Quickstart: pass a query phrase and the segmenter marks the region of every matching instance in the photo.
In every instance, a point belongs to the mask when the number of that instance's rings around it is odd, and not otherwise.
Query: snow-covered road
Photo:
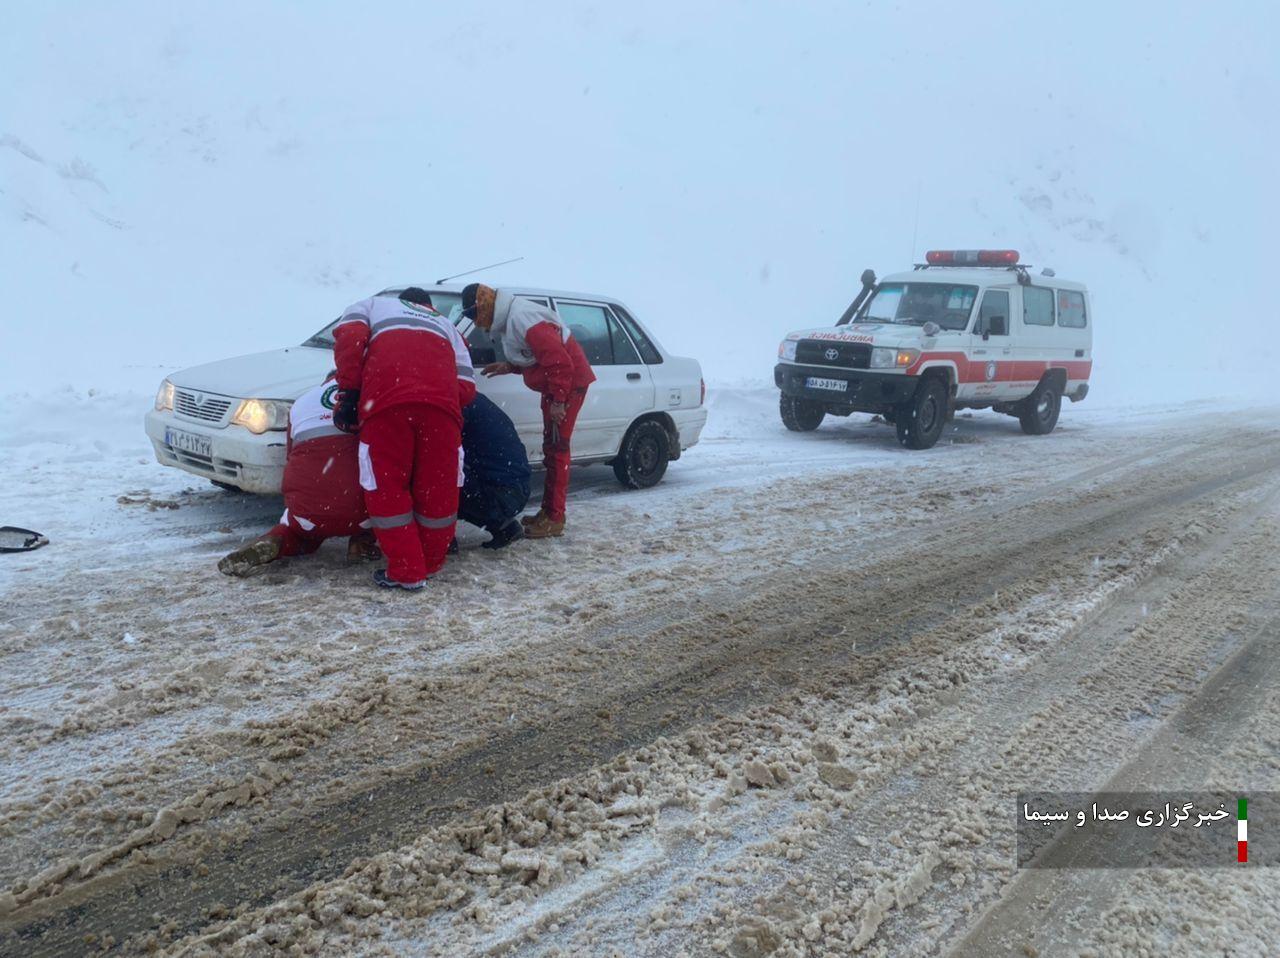
[[[239,582],[218,575],[215,558],[271,522],[279,503],[212,491],[150,462],[138,422],[147,397],[69,395],[16,408],[25,428],[0,439],[0,519],[44,530],[54,543],[36,554],[0,557],[0,775],[0,953],[60,954],[108,946],[187,953],[690,955],[1197,953],[1214,946],[1260,955],[1280,936],[1280,872],[1056,874],[1013,869],[1012,795],[1019,789],[1280,788],[1276,619],[1280,612],[1280,461],[1274,412],[1208,404],[1120,411],[1071,405],[1053,436],[1025,438],[1012,418],[963,415],[930,452],[901,451],[890,428],[858,416],[804,436],[783,431],[768,387],[714,389],[708,434],[652,491],[624,492],[603,467],[576,473],[566,538],[490,554],[468,547],[423,596],[381,595],[334,547]]]

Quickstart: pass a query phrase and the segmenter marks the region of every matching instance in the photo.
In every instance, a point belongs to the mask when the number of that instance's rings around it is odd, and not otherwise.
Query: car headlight
[[[174,386],[168,379],[162,381],[155,399],[155,411],[161,411],[172,410],[174,398]]]
[[[797,343],[793,340],[785,340],[780,345],[778,351],[779,358],[788,361],[794,361],[796,356],[796,351]]]
[[[920,354],[920,350],[910,349],[899,349],[884,347],[872,348],[870,364],[871,368],[895,368],[908,367],[914,363]]]
[[[257,435],[270,430],[283,430],[287,428],[290,405],[288,402],[272,400],[249,399],[242,401],[231,422],[243,426]]]

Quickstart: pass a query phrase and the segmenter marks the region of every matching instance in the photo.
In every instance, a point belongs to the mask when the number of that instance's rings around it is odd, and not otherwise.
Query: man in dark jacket
[[[458,510],[458,518],[490,531],[492,538],[482,545],[486,548],[499,549],[521,538],[524,532],[520,517],[528,501],[530,489],[530,469],[524,446],[511,420],[500,407],[482,394],[477,394],[474,400],[462,410],[463,419],[462,436],[464,479]]]

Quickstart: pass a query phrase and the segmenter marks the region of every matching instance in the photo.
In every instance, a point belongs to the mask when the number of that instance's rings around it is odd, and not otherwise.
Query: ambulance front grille
[[[228,398],[207,395],[177,388],[174,394],[174,409],[177,414],[186,418],[207,422],[223,422],[233,401]]]
[[[871,347],[867,344],[842,342],[826,340],[802,340],[796,345],[796,363],[864,369],[869,368]]]

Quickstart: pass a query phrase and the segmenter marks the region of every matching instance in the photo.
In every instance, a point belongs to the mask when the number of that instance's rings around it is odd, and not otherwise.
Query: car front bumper
[[[914,395],[920,378],[902,373],[805,365],[790,363],[778,363],[775,367],[775,384],[786,395],[844,408],[848,411],[875,411],[904,402]],[[845,382],[848,386],[843,390],[807,387],[806,380],[811,377]]]
[[[256,435],[243,427],[234,425],[218,427],[178,417],[171,411],[152,410],[145,415],[145,430],[152,443],[158,462],[213,481],[237,487],[251,493],[276,494],[280,492],[286,456],[286,434],[282,431],[272,431]],[[169,441],[172,430],[208,440],[208,452],[180,448]]]

